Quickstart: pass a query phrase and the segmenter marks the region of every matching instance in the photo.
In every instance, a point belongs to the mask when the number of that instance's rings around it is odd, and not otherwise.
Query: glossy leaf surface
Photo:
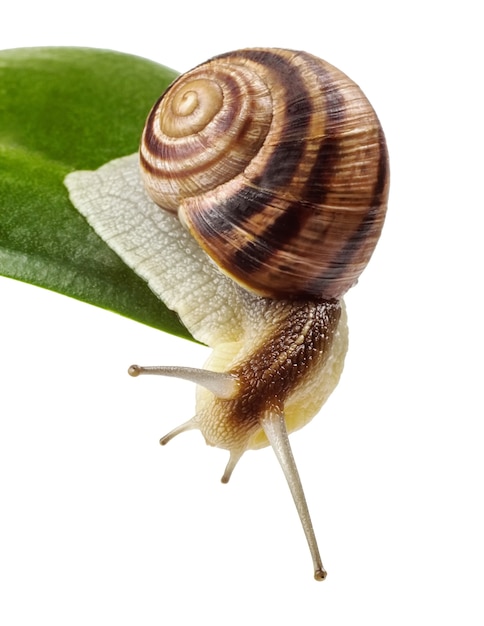
[[[178,319],[94,232],[70,202],[62,180],[68,172],[80,169],[95,169],[109,160],[136,152],[145,118],[152,105],[176,75],[174,71],[145,59],[110,51],[84,48],[28,48],[0,51],[0,274],[50,289],[113,311],[173,334],[188,336]]]

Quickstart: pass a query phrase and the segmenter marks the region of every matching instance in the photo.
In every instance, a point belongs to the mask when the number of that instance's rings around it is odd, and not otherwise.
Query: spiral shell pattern
[[[149,195],[160,207],[175,212],[221,269],[251,291],[270,298],[339,298],[354,284],[369,261],[378,240],[385,219],[389,182],[388,157],[384,135],[376,114],[359,87],[335,67],[307,53],[278,49],[247,49],[221,55],[179,77],[153,107],[146,124],[140,148],[141,171]]]

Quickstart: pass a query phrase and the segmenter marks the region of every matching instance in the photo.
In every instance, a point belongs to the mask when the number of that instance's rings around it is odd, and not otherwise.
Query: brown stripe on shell
[[[322,143],[317,160],[308,179],[307,186],[301,196],[299,208],[301,214],[299,219],[286,220],[282,217],[279,242],[272,245],[272,256],[267,243],[272,233],[273,224],[262,235],[266,256],[259,249],[256,254],[262,262],[258,273],[243,279],[248,283],[261,285],[261,293],[274,297],[285,296],[302,297],[311,296],[340,297],[354,284],[368,262],[381,231],[386,208],[386,192],[376,200],[373,193],[374,181],[381,177],[380,163],[387,161],[386,148],[379,155],[381,130],[370,106],[353,86],[343,82],[336,92],[330,89],[331,100],[326,105],[331,114],[326,125],[326,136]],[[354,98],[360,107],[365,103],[364,124],[365,131],[359,139],[363,148],[357,147],[358,158],[354,157],[352,133],[359,132],[360,116],[346,111],[354,105],[349,100]],[[293,229],[293,234],[281,235],[284,224]],[[356,171],[366,169],[360,181]],[[297,213],[297,203],[287,208]],[[268,289],[262,285],[262,280],[267,280]],[[343,92],[348,102],[343,101]]]
[[[283,221],[287,200],[280,201],[285,195],[297,197],[304,177],[298,176],[306,151],[306,142],[313,112],[310,95],[300,69],[293,64],[294,52],[249,50],[232,55],[223,55],[217,58],[224,58],[231,62],[250,62],[262,64],[268,84],[272,84],[272,97],[278,112],[278,119],[267,135],[266,142],[247,170],[243,174],[243,183],[231,187],[227,185],[215,201],[204,202],[204,198],[187,200],[187,205],[182,209],[183,217],[201,244],[213,256],[215,248],[220,252],[224,247],[228,248],[226,257],[233,251],[237,256],[234,262],[246,271],[253,271],[259,262],[257,255],[250,254],[252,247],[258,246],[252,235],[271,220],[264,214],[271,205]],[[241,235],[240,246],[231,247],[226,234],[236,231]],[[264,239],[259,246],[267,246],[267,253],[271,251],[271,242]],[[222,266],[227,264],[228,258],[220,260]],[[287,194],[287,187],[292,184],[291,194]],[[249,254],[244,253],[245,246]]]
[[[341,315],[340,304],[334,301],[316,301],[289,308],[289,313],[283,323],[278,323],[268,336],[261,339],[261,345],[251,353],[250,359],[244,359],[240,365],[235,365],[230,371],[245,385],[234,400],[214,400],[223,405],[223,413],[231,423],[231,428],[224,429],[240,444],[240,432],[249,435],[251,426],[254,430],[259,429],[258,417],[263,415],[266,410],[273,409],[283,412],[285,405],[292,394],[305,382],[312,372],[320,371],[331,352],[331,348]],[[205,435],[210,441],[210,432],[205,431]],[[211,407],[211,411],[217,414],[217,408]],[[277,406],[267,404],[268,402],[277,403]],[[231,444],[227,440],[223,444]]]
[[[247,169],[241,169],[242,181],[223,187],[225,194],[217,194],[217,200],[202,197],[186,199],[186,206],[182,208],[183,218],[199,241],[210,252],[210,248],[219,249],[230,245],[225,234],[236,229],[242,234],[246,231],[250,239],[254,226],[251,222],[257,214],[261,214],[293,179],[301,165],[311,112],[310,98],[300,74],[285,57],[272,51],[260,50],[245,50],[216,57],[213,61],[224,60],[233,64],[248,64],[255,71],[274,72],[264,78],[271,87],[273,105],[278,111],[277,123],[272,126],[266,138],[266,143]],[[299,94],[298,105],[291,108],[286,106],[292,93]],[[239,245],[244,246],[244,238]]]
[[[201,133],[179,137],[172,137],[165,135],[159,126],[160,105],[167,100],[177,83],[175,82],[167,92],[156,103],[147,120],[139,152],[152,169],[153,172],[157,171],[162,172],[169,169],[178,169],[185,172],[192,166],[191,161],[207,151],[207,146],[200,138]],[[219,138],[229,132],[235,120],[239,119],[242,106],[251,104],[243,101],[245,94],[233,76],[225,73],[222,77],[219,73],[217,79],[223,83],[224,100],[230,99],[233,106],[229,108],[225,106],[216,117],[211,120],[207,126],[211,125],[210,131],[213,132],[213,136]],[[203,72],[202,75],[205,79],[210,77],[208,72]],[[192,163],[197,168],[197,162]],[[237,134],[236,139],[240,138]]]
[[[315,203],[323,205],[339,156],[339,141],[334,129],[344,118],[344,101],[338,89],[333,86],[330,73],[309,58],[308,63],[314,72],[318,71],[324,79],[325,88],[321,91],[325,101],[324,105],[327,116],[323,140],[318,150],[317,156],[297,201],[290,203],[284,211],[266,226],[257,240],[248,242],[245,247],[234,252],[234,261],[253,273],[265,263],[266,267],[276,252],[294,246],[293,242],[297,239],[308,220],[315,218],[318,207]],[[293,274],[294,269],[284,266],[280,268],[282,274]],[[283,145],[284,150],[292,157],[292,146]],[[301,276],[301,287],[307,280],[307,276]],[[303,158],[299,151],[295,151],[298,159]],[[308,116],[312,114],[312,109],[305,111]],[[323,293],[318,290],[317,294]]]
[[[369,261],[383,227],[386,209],[386,204],[388,193],[389,177],[388,154],[383,130],[379,127],[379,158],[373,193],[367,210],[357,228],[335,257],[331,266],[324,268],[309,286],[309,291],[313,293],[323,293],[331,289],[335,282],[347,279],[348,267],[354,267],[354,283]]]
[[[178,79],[157,103],[148,118],[140,148],[140,159],[141,169],[148,192],[161,207],[175,210],[184,197],[206,193],[218,185],[230,180],[246,167],[247,163],[258,151],[270,126],[272,115],[271,97],[268,88],[260,78],[242,66],[235,68],[213,67],[209,64],[203,64]],[[169,112],[172,100],[185,89],[189,91],[195,81],[216,81],[224,95],[221,108],[198,133],[177,137],[168,136],[162,132],[158,119],[159,112]]]

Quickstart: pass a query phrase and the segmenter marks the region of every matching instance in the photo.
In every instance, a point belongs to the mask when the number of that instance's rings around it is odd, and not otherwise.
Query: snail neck
[[[235,448],[254,449],[266,446],[269,442],[259,422],[268,409],[284,412],[288,432],[292,432],[307,423],[319,410],[337,383],[343,366],[347,343],[346,317],[342,303],[334,301],[298,302],[265,300],[266,309],[258,312],[257,319],[251,320],[242,339],[235,343],[224,343],[216,346],[205,368],[233,376],[238,382],[239,390],[233,398],[218,399],[201,387],[197,394],[197,419],[208,443],[231,450]],[[222,422],[229,424],[222,434],[216,424]]]

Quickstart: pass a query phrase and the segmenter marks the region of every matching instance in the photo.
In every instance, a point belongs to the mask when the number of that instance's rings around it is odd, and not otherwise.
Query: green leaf
[[[177,318],[95,233],[70,202],[62,180],[68,172],[79,169],[93,169],[110,160],[136,151],[147,114],[154,102],[176,76],[174,71],[145,59],[110,51],[82,48],[29,48],[0,51],[0,274],[47,288],[113,311],[173,334],[190,337]]]

